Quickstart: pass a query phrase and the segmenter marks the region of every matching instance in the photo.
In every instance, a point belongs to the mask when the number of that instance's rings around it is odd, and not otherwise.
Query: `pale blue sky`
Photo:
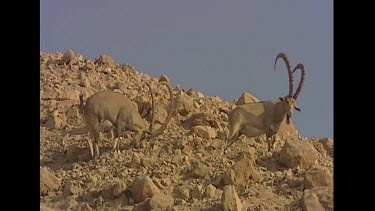
[[[302,1],[298,0],[269,1],[259,0],[248,1],[242,0],[235,1],[215,0],[210,1],[192,0],[187,1],[147,0],[128,1],[72,0],[40,0],[40,50],[47,52],[64,52],[69,48],[88,59],[95,59],[101,54],[107,54],[121,64],[127,62],[153,77],[158,77],[162,74],[167,74],[171,79],[174,86],[178,84],[187,89],[194,88],[207,96],[217,96],[230,102],[239,97],[244,92],[250,92],[261,100],[277,99],[288,94],[288,78],[286,68],[282,60],[278,61],[275,72],[273,68],[275,57],[280,52],[285,52],[289,58],[292,68],[299,63],[304,63],[306,71],[305,84],[297,100],[302,112],[295,112],[293,120],[296,127],[303,136],[333,137],[333,1],[327,0]],[[295,75],[295,89],[298,85],[300,73]]]

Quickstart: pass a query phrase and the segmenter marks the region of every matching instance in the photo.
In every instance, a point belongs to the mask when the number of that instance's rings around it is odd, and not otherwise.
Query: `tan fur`
[[[303,64],[298,64],[292,71],[287,57],[283,52],[277,55],[275,62],[275,67],[277,59],[281,58],[285,61],[288,73],[289,81],[289,94],[284,97],[280,97],[278,102],[270,101],[266,101],[255,103],[251,103],[238,106],[230,112],[228,114],[229,133],[227,139],[227,143],[224,151],[235,142],[240,135],[245,135],[248,137],[256,137],[266,133],[268,145],[268,151],[270,151],[274,144],[271,140],[273,136],[278,132],[282,121],[286,118],[286,123],[289,124],[293,114],[293,109],[300,110],[296,102],[297,97],[301,91],[304,82],[305,72]],[[298,69],[302,71],[300,83],[294,95],[293,94],[293,74]]]
[[[89,143],[92,156],[96,158],[99,157],[99,145],[98,147],[100,128],[100,124],[107,120],[116,128],[114,149],[116,149],[118,140],[121,136],[123,130],[130,130],[136,132],[136,134],[132,141],[132,145],[139,142],[143,138],[153,138],[162,133],[171,119],[172,112],[169,111],[167,119],[159,129],[155,131],[148,131],[147,129],[149,125],[145,120],[143,120],[137,110],[133,107],[130,99],[123,94],[107,91],[101,91],[96,93],[95,93],[88,98],[85,105],[83,105],[83,96],[80,95],[81,107],[87,127],[89,128],[90,132],[94,137],[94,143],[93,145]],[[167,86],[170,92],[171,104],[173,100],[173,95],[168,83],[160,83],[159,85],[163,84]],[[153,94],[150,85],[146,84],[150,89],[151,97],[153,103]],[[152,115],[152,122],[153,124],[154,113]],[[149,133],[152,135],[145,135],[145,133]],[[94,146],[95,148],[95,156],[94,153]],[[154,103],[152,105],[154,108]]]

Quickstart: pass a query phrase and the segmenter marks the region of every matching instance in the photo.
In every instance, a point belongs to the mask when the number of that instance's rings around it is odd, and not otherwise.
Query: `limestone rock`
[[[316,187],[320,187],[324,186],[333,187],[333,180],[331,176],[321,168],[312,168],[305,172],[304,177],[304,185],[305,189],[308,189]]]
[[[317,152],[315,148],[306,140],[302,139],[288,139],[280,152],[279,163],[287,167],[291,168],[295,168],[298,166],[302,169],[306,169],[312,165],[313,164],[314,164],[317,159]]]
[[[58,129],[62,127],[63,122],[61,118],[57,116],[51,116],[44,125],[47,128],[54,129]]]
[[[45,196],[49,193],[47,192],[53,192],[59,190],[61,183],[61,179],[57,177],[50,171],[45,167],[40,167],[40,194],[41,196]]]
[[[237,105],[241,105],[249,103],[252,103],[259,102],[259,99],[257,98],[251,94],[247,92],[244,92],[241,96],[234,104]]]
[[[69,162],[75,162],[79,161],[79,156],[81,153],[81,149],[78,145],[74,144],[70,145],[67,149],[66,156],[66,160]]]
[[[302,209],[305,211],[325,211],[324,207],[323,207],[319,201],[319,200],[316,194],[314,193],[308,192],[304,192],[303,196],[302,197]]]
[[[255,162],[246,154],[243,154],[241,159],[237,161],[235,165],[231,166],[233,167],[224,172],[223,179],[225,185],[234,185],[241,190],[243,186],[253,173],[255,166],[254,167]]]
[[[171,82],[171,81],[169,77],[167,75],[163,74],[162,75],[159,79],[158,82],[160,82],[164,81],[168,83],[169,85]]]
[[[74,52],[70,49],[68,49],[64,54],[60,61],[60,64],[69,64],[74,60],[75,56]]]
[[[96,65],[97,64],[106,66],[111,67],[116,67],[117,65],[117,64],[110,56],[103,54],[101,54],[99,58],[95,60]]]
[[[226,185],[223,190],[223,192],[221,198],[222,207],[224,211],[241,211],[243,206],[235,190],[235,187],[232,185]]]
[[[208,126],[205,126],[199,125],[191,128],[191,132],[195,134],[199,137],[207,139],[211,139],[216,138],[217,134],[217,133],[212,127]]]
[[[149,198],[153,196],[155,194],[160,192],[159,188],[154,184],[150,178],[151,177],[145,176],[140,176],[136,178],[132,184],[131,192],[132,192],[134,198],[136,203],[139,203],[143,201],[147,198]]]
[[[211,184],[210,184],[206,186],[205,193],[205,197],[212,199],[215,197],[216,187]]]

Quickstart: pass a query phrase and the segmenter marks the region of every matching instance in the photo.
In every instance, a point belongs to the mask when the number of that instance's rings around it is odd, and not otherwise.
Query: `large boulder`
[[[318,153],[314,147],[306,140],[302,139],[297,139],[291,138],[293,139],[288,139],[280,152],[279,163],[289,168],[295,168],[298,166],[303,169],[307,169],[309,167],[314,164],[317,159],[317,153]]]

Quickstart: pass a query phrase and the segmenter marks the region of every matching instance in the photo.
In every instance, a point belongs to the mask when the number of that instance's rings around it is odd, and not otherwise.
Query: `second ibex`
[[[282,121],[286,118],[286,123],[289,124],[293,114],[293,108],[300,112],[300,109],[296,103],[296,100],[301,91],[305,77],[305,72],[303,64],[298,64],[292,72],[287,56],[283,53],[279,53],[275,60],[275,68],[277,60],[281,58],[285,61],[289,78],[289,94],[284,97],[280,97],[278,102],[270,101],[264,101],[255,103],[251,103],[238,106],[230,112],[228,114],[229,133],[224,151],[235,142],[240,135],[245,135],[248,137],[256,137],[265,134],[268,144],[268,151],[271,151],[271,147],[273,148],[274,141],[271,143],[272,138],[279,130]],[[293,73],[300,68],[302,73],[300,82],[296,91],[293,96]]]

